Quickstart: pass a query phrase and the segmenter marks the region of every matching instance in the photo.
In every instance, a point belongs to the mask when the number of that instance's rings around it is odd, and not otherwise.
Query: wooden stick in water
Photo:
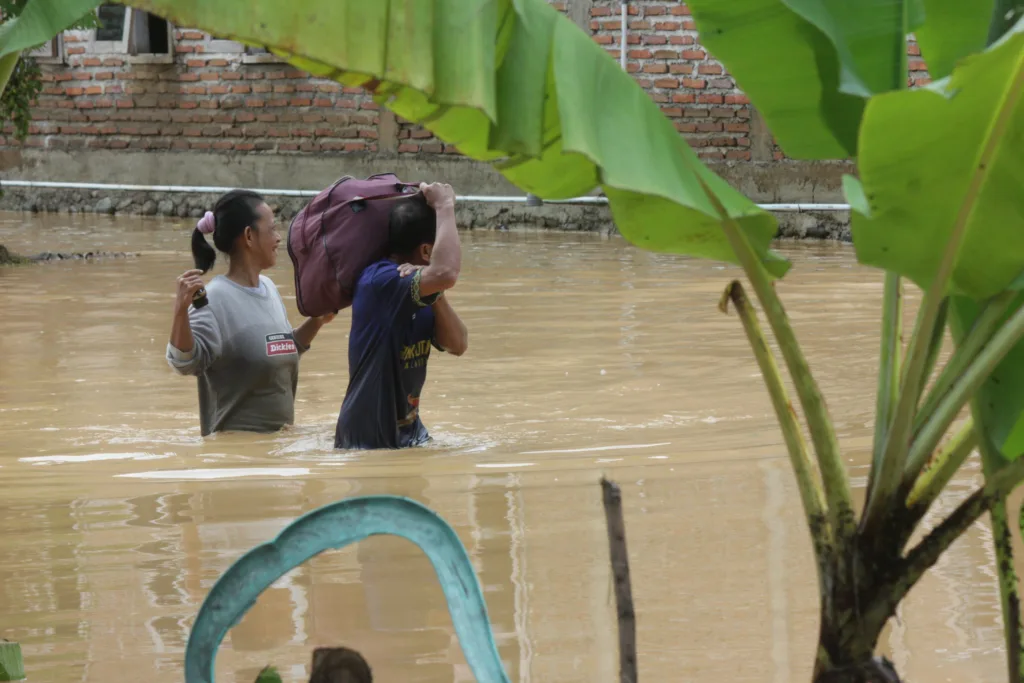
[[[621,500],[621,492],[617,484],[602,478],[603,503],[605,510],[617,610],[620,656],[620,683],[634,683],[638,682],[636,647],[636,621],[632,597],[629,565]]]

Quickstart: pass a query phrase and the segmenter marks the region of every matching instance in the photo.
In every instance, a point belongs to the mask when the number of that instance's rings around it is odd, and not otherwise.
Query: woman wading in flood
[[[259,194],[236,189],[220,198],[211,212],[207,212],[192,233],[192,251],[196,267],[179,276],[172,328],[166,355],[168,363],[181,375],[195,375],[198,379],[200,423],[202,436],[221,431],[273,432],[293,422],[299,358],[308,349],[321,327],[335,317],[331,315],[308,319],[297,329],[291,327],[283,301],[274,283],[260,272],[275,265],[280,238],[272,211]],[[200,276],[212,268],[217,254],[204,237],[211,232],[217,249],[229,255],[228,275],[215,277],[205,287],[207,301],[193,306],[193,297],[205,286]]]

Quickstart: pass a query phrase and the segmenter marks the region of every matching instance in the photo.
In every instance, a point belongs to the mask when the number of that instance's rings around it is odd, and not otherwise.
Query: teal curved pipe
[[[510,683],[498,654],[481,588],[466,550],[451,526],[430,509],[415,501],[398,496],[367,496],[347,499],[316,509],[295,520],[272,541],[254,548],[241,557],[218,579],[203,603],[191,632],[185,654],[185,683],[213,683],[215,658],[220,645],[227,633],[249,610],[260,594],[288,572],[325,550],[344,547],[373,535],[389,534],[406,538],[420,547],[431,561],[443,590],[457,635],[468,663],[479,683]]]

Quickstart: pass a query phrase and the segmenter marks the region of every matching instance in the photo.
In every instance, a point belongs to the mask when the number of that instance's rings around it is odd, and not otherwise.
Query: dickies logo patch
[[[266,351],[268,356],[275,356],[297,354],[298,349],[291,333],[275,334],[266,336]]]

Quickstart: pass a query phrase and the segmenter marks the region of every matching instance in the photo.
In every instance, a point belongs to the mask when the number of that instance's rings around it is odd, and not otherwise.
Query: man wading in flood
[[[370,265],[361,274],[354,289],[349,354],[350,381],[337,423],[335,449],[395,449],[421,445],[431,438],[419,417],[419,405],[431,346],[460,357],[468,347],[467,329],[444,296],[444,291],[455,286],[461,266],[461,249],[455,221],[454,192],[448,184],[421,184],[421,194],[397,201],[389,216],[388,258]]]

